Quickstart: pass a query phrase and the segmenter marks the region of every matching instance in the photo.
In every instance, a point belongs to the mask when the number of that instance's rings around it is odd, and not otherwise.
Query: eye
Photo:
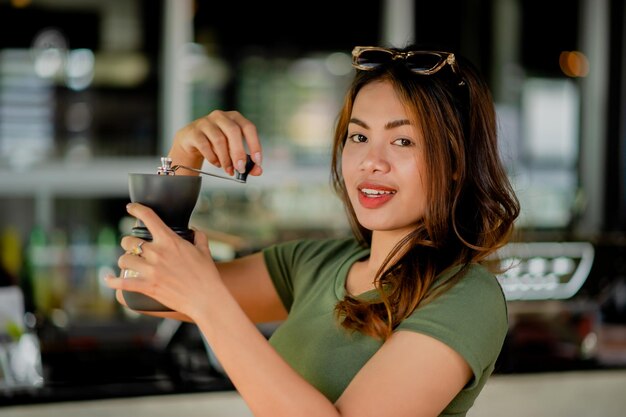
[[[356,133],[348,136],[348,139],[353,142],[356,143],[362,143],[367,142],[367,137],[361,134],[357,133]]]
[[[413,143],[410,139],[404,138],[400,138],[393,141],[393,144],[400,146],[405,147],[413,145]]]

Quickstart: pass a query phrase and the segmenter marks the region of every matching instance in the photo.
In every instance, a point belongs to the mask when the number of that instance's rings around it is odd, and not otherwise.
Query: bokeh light
[[[570,77],[584,77],[588,75],[589,71],[589,63],[588,59],[582,52],[576,51],[562,51],[559,58],[559,63],[560,67],[564,74]]]

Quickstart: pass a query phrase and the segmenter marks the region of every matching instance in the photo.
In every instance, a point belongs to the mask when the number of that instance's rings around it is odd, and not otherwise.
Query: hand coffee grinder
[[[153,209],[163,222],[171,228],[177,235],[190,242],[194,242],[194,232],[188,226],[200,192],[202,177],[190,175],[174,175],[179,168],[210,176],[229,180],[245,184],[247,177],[254,164],[249,154],[244,173],[236,173],[235,177],[222,176],[180,165],[172,165],[171,158],[161,157],[161,165],[155,174],[129,173],[129,189],[131,202],[140,203]],[[159,302],[143,294],[130,291],[122,291],[123,297],[129,307],[134,310],[143,311],[171,311],[171,309]],[[147,241],[152,241],[152,236],[144,223],[138,220],[136,224],[131,231],[131,235]],[[135,271],[126,269],[122,271],[122,277],[131,279],[138,275]]]

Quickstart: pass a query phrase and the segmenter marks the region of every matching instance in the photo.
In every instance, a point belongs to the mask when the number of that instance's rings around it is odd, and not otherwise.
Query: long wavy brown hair
[[[356,96],[363,87],[373,82],[385,81],[391,84],[423,136],[428,183],[426,190],[428,203],[425,214],[412,232],[399,242],[388,256],[376,276],[375,283],[379,296],[374,299],[364,299],[348,295],[336,305],[336,312],[343,327],[384,340],[390,336],[394,329],[420,305],[443,293],[461,279],[470,264],[484,261],[510,239],[520,207],[498,152],[496,116],[492,97],[488,86],[478,71],[469,61],[457,55],[458,72],[445,67],[434,75],[421,75],[413,73],[399,60],[369,71],[358,71],[346,94],[344,104],[337,120],[333,145],[332,178],[334,188],[344,203],[354,235],[365,246],[370,246],[372,232],[360,225],[350,202],[341,173],[341,157]],[[455,267],[459,269],[442,285],[434,284],[441,274]],[[416,49],[408,47],[397,51]]]

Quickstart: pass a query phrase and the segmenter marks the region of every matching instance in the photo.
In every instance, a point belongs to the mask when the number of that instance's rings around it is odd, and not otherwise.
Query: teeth
[[[378,190],[374,189],[367,189],[363,188],[365,189],[361,189],[361,192],[368,195],[378,195],[395,194],[395,191]]]

